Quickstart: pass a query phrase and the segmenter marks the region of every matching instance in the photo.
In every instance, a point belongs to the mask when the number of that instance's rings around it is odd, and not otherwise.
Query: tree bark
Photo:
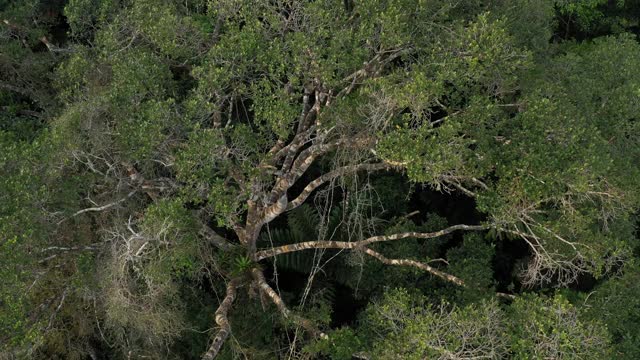
[[[238,286],[241,279],[237,278],[230,281],[227,285],[226,295],[221,303],[215,313],[215,321],[220,328],[213,340],[207,352],[203,355],[202,360],[212,360],[216,358],[222,346],[230,334],[231,330],[227,315],[232,306],[233,302],[235,299],[237,286]]]
[[[364,240],[352,242],[326,241],[312,241],[286,245],[260,251],[256,253],[257,261],[282,254],[309,249],[325,249],[329,248],[340,249],[350,249],[361,248],[377,242],[394,241],[409,238],[415,238],[426,239],[439,237],[453,232],[457,230],[471,230],[478,231],[490,229],[488,225],[469,225],[459,224],[434,232],[426,233],[414,232],[396,233],[398,234],[371,237]]]

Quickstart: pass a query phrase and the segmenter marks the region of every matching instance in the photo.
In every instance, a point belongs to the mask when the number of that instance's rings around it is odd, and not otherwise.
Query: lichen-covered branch
[[[415,267],[428,272],[446,281],[451,282],[457,285],[462,286],[466,286],[463,280],[455,276],[446,273],[436,269],[428,265],[418,261],[407,259],[389,259],[379,253],[368,248],[363,248],[362,251],[367,254],[375,258],[381,262],[388,265],[405,266],[410,266]]]
[[[309,249],[350,249],[361,248],[374,243],[381,242],[392,241],[410,238],[430,239],[446,235],[458,230],[479,231],[490,229],[488,225],[469,225],[459,224],[434,232],[423,233],[421,232],[407,232],[388,235],[374,236],[360,241],[350,242],[328,241],[312,241],[286,245],[260,251],[256,254],[256,258],[260,260],[282,254]]]
[[[282,299],[272,287],[267,283],[263,273],[260,269],[254,268],[252,272],[253,277],[262,293],[268,297],[276,306],[285,319],[290,319],[302,327],[315,337],[325,338],[329,337],[321,331],[309,320],[291,312]]]
[[[310,182],[294,200],[290,201],[286,209],[287,212],[303,204],[311,193],[319,187],[328,182],[341,176],[362,171],[372,171],[390,169],[395,167],[387,163],[364,163],[366,164],[351,165],[338,168],[323,175]]]
[[[212,360],[216,358],[222,346],[230,334],[231,330],[230,324],[228,320],[228,313],[232,306],[236,296],[236,290],[239,285],[240,279],[237,278],[232,280],[227,284],[226,295],[221,303],[215,313],[215,322],[220,328],[216,334],[206,353],[203,355],[202,360]]]

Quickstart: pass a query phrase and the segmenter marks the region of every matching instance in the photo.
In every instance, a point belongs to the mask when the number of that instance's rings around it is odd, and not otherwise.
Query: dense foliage
[[[640,358],[640,119],[640,2],[633,0],[366,0],[21,0],[0,2],[0,359],[38,359],[635,359]]]

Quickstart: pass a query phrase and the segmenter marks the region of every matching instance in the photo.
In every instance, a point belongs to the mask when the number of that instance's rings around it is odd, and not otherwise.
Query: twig
[[[134,195],[137,191],[138,190],[132,190],[128,195],[121,199],[111,203],[101,206],[97,207],[93,207],[80,210],[68,217],[58,222],[58,225],[65,221],[69,219],[87,212],[96,212],[106,210],[125,201]]]

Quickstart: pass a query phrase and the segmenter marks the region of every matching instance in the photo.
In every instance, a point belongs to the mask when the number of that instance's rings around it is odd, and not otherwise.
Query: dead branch
[[[86,208],[78,211],[67,218],[64,219],[59,222],[58,221],[58,225],[65,221],[66,220],[77,216],[87,212],[97,212],[106,210],[119,204],[125,201],[133,196],[137,191],[138,190],[133,190],[123,198],[111,203],[102,206]]]
[[[49,319],[48,325],[46,329],[49,330],[52,326],[55,318],[61,309],[64,303],[67,294],[68,288],[63,291],[58,304],[55,310],[51,315]]]
[[[30,97],[32,93],[26,89],[21,88],[4,82],[0,82],[0,88],[3,89],[17,93],[23,95]]]

